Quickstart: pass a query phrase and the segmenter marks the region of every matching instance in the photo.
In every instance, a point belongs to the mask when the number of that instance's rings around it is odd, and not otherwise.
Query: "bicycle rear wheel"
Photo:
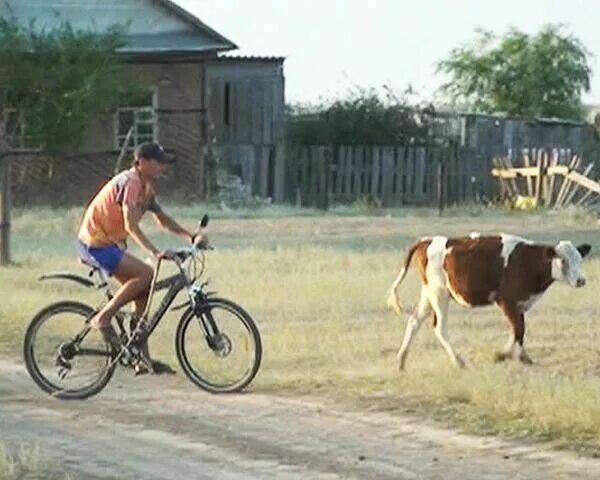
[[[89,329],[84,322],[95,312],[92,307],[78,302],[65,301],[52,304],[40,311],[32,320],[27,330],[24,341],[24,357],[27,370],[34,381],[42,390],[58,398],[65,399],[84,399],[96,394],[104,388],[114,374],[115,364],[109,346],[103,339],[99,332]]]
[[[184,372],[189,379],[201,388],[212,393],[226,393],[240,391],[253,380],[259,369],[262,357],[262,346],[259,331],[249,314],[238,305],[228,300],[219,298],[209,298],[196,312],[189,308],[181,317],[176,334],[176,350],[179,362]]]

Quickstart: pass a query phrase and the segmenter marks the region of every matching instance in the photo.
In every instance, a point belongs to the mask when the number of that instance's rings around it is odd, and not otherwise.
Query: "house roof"
[[[118,51],[121,53],[138,55],[151,54],[183,54],[217,52],[238,48],[235,44],[208,26],[195,16],[184,9],[172,0],[1,0],[0,5],[0,17],[13,20],[22,25],[28,25],[32,20],[37,29],[53,29],[66,20],[76,29],[103,31],[116,23],[124,25],[127,35],[127,45]]]

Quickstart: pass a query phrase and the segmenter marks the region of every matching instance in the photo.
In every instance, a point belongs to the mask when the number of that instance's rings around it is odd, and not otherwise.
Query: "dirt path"
[[[595,479],[600,478],[600,461],[579,458],[571,454],[489,438],[473,437],[428,426],[412,418],[340,410],[313,399],[293,399],[252,393],[226,396],[212,396],[199,391],[184,379],[159,377],[134,378],[125,371],[116,377],[103,393],[92,399],[80,402],[53,400],[37,389],[21,365],[0,361],[0,440],[10,446],[36,444],[63,464],[74,478],[109,479],[237,479],[272,478],[295,479],[505,479]]]

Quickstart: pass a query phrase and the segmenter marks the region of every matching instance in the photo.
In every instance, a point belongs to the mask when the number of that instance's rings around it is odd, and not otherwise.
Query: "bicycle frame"
[[[188,305],[195,309],[210,296],[202,289],[207,283],[195,284],[195,279],[190,279],[185,271],[186,261],[191,261],[191,257],[184,262],[174,261],[180,272],[158,281],[162,259],[159,259],[156,265],[149,291],[148,299],[145,310],[140,319],[141,324],[145,324],[144,328],[146,337],[150,336],[156,328],[182,289],[187,287],[189,300],[173,309],[178,310]],[[96,288],[104,291],[104,295],[108,301],[114,297],[106,274],[99,268],[92,265],[88,277],[98,276],[95,282],[79,275],[67,272],[42,275],[39,279],[43,281],[56,279],[72,281],[88,288]],[[169,289],[155,311],[148,317],[155,292],[165,289]],[[218,333],[218,329],[211,315],[208,315],[208,326],[203,322],[203,326],[208,337]],[[115,317],[120,327],[124,332],[123,319],[118,312]]]

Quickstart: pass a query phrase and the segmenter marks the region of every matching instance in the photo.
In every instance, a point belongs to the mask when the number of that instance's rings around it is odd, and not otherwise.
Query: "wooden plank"
[[[311,157],[310,152],[310,147],[303,147],[301,151],[301,177],[300,200],[300,206],[309,206],[311,201],[310,194],[310,161]]]
[[[547,172],[550,165],[551,159],[548,151],[544,151],[544,181],[543,198],[543,202],[544,206],[549,206],[549,202],[551,197],[550,184],[551,186],[550,177]]]
[[[394,196],[393,190],[394,160],[394,147],[386,146],[382,148],[382,165],[381,169],[382,177],[382,205],[387,207],[392,205]]]
[[[540,205],[542,197],[543,179],[544,174],[543,167],[543,160],[541,154],[541,150],[538,150],[536,157],[536,159],[538,170],[538,176],[536,177],[535,190],[536,205]]]
[[[566,193],[570,180],[566,176],[571,170],[574,166],[577,160],[577,156],[573,156],[567,168],[567,173],[566,173],[560,188],[554,204],[555,208],[559,208]]]
[[[238,135],[241,142],[249,144],[252,144],[253,111],[252,81],[249,79],[244,79],[242,82],[241,92],[242,90],[242,98],[240,102],[242,106],[242,111],[240,111],[240,122],[238,131],[239,131]]]
[[[364,154],[362,170],[362,189],[361,193],[364,195],[369,195],[371,188],[372,165],[373,161],[373,146],[364,146]]]
[[[369,192],[373,198],[381,199],[381,147],[375,146],[370,148],[371,152],[371,170],[370,187]]]
[[[406,184],[406,188],[403,194],[403,202],[414,202],[415,196],[414,189],[415,179],[414,175],[415,169],[415,164],[416,150],[414,146],[408,146],[405,150],[406,155],[405,159],[406,171],[405,176]]]
[[[562,196],[557,198],[556,205],[557,208],[561,208],[566,205],[566,199],[569,195],[572,188],[573,181],[569,176],[571,173],[576,171],[579,166],[581,162],[581,158],[575,154],[572,161],[572,166],[568,175],[566,175],[565,180],[564,188],[562,192]]]
[[[508,191],[506,185],[504,176],[502,174],[505,170],[497,157],[492,158],[492,163],[495,168],[492,169],[492,172],[497,172],[497,175],[494,175],[498,178],[500,187],[500,193],[501,199],[508,195]]]
[[[392,174],[392,190],[394,193],[394,197],[396,200],[395,204],[403,204],[405,199],[405,192],[406,174],[407,170],[406,165],[407,164],[406,151],[405,147],[399,146],[392,151],[392,165],[395,165]]]
[[[501,177],[505,179],[512,179],[520,177],[537,177],[539,172],[539,167],[532,167],[524,168],[518,167],[520,168],[496,168],[492,169],[492,176]],[[546,171],[547,175],[554,176],[558,175],[565,176],[569,173],[569,167],[562,165],[558,165],[554,166],[550,166]]]
[[[352,146],[347,146],[345,154],[345,179],[344,186],[345,184],[344,193],[344,197],[347,201],[351,201],[353,193],[352,187],[353,181],[354,169],[353,171],[354,163],[354,151]]]
[[[556,175],[549,173],[552,171],[558,166],[559,162],[559,153],[557,149],[553,149],[551,158],[547,173],[548,173],[549,179],[548,198],[547,196],[546,206],[550,206],[553,204],[553,200],[555,196],[556,185],[555,178],[556,180]]]
[[[344,164],[345,146],[338,146],[335,151],[335,158],[331,166],[332,174],[332,193],[335,199],[339,201],[340,198],[343,192],[344,180]],[[336,178],[334,183],[333,178]]]
[[[257,186],[257,191],[258,195],[265,199],[268,195],[268,186],[269,166],[271,151],[271,147],[259,146],[257,149],[258,169],[257,172],[258,179]]]
[[[269,80],[262,81],[263,89],[263,95],[262,99],[263,107],[263,133],[262,142],[267,145],[273,143],[273,126],[274,122],[273,113],[274,110],[272,100],[273,96],[272,94],[274,87],[274,83]]]
[[[527,194],[530,198],[533,194],[533,185],[532,178],[528,176],[526,178]],[[523,163],[525,168],[529,168],[530,166],[530,161],[528,152],[527,152],[523,154]]]
[[[589,164],[585,169],[582,174],[575,171],[572,172],[566,177],[570,180],[578,185],[583,187],[596,193],[600,193],[600,184],[597,182],[588,178],[587,176],[590,172],[593,167],[593,164]],[[574,196],[576,188],[569,195],[566,200],[567,205],[571,201]]]
[[[0,265],[7,265],[11,263],[10,246],[11,205],[11,189],[10,160],[7,156],[3,156],[5,151],[0,147]]]
[[[285,146],[283,142],[277,142],[275,146],[274,159],[275,163],[274,184],[274,201],[278,203],[284,202],[286,195],[285,185],[286,185],[285,179],[286,163]]]
[[[250,126],[251,136],[251,143],[258,146],[262,141],[262,129],[263,123],[262,112],[263,110],[261,94],[261,84],[259,80],[252,79],[251,84],[251,122]]]
[[[456,165],[455,196],[455,202],[459,202],[462,201],[463,177],[463,169],[462,165],[467,155],[461,155],[456,157]],[[508,181],[504,181],[504,185],[507,190],[509,186]],[[500,163],[498,158],[498,165],[503,168],[503,164]]]
[[[316,171],[318,176],[318,199],[316,204],[317,208],[323,209],[327,209],[329,205],[329,179],[330,161],[332,153],[331,147],[320,147],[319,152],[317,157],[318,167]]]
[[[415,184],[415,192],[416,196],[421,203],[424,200],[425,196],[424,188],[425,174],[425,151],[424,147],[420,146],[416,148],[416,161]]]
[[[360,146],[353,148],[354,166],[353,196],[355,200],[357,198],[362,194],[362,179],[363,171],[364,151],[364,147]]]
[[[520,195],[520,190],[516,181],[516,179],[509,179],[509,181],[513,195]],[[507,169],[509,169],[513,167],[512,162],[509,156],[505,156],[507,157],[502,158],[504,164]]]

